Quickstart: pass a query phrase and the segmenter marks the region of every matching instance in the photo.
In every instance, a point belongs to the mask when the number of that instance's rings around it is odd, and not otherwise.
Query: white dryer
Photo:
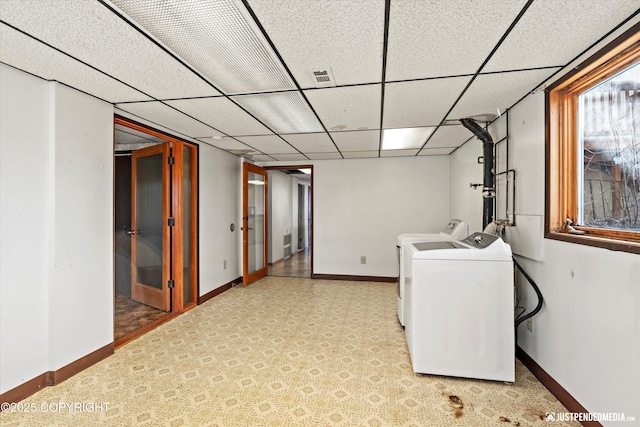
[[[410,254],[405,264],[408,278],[406,293],[405,334],[414,372],[419,373],[514,382],[515,377],[514,332],[514,283],[512,255],[510,246],[497,236],[483,233],[475,233],[460,241],[420,242],[406,245]]]
[[[406,289],[404,267],[404,260],[406,252],[405,245],[409,243],[428,241],[439,241],[462,240],[468,236],[468,224],[458,219],[451,219],[439,233],[406,233],[400,234],[397,238],[397,245],[399,264],[399,277],[397,283],[398,313],[398,318],[402,326],[405,326],[404,316],[406,301],[403,297]]]

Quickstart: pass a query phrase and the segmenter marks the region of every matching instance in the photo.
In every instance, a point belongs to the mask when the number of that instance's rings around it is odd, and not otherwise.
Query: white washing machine
[[[425,233],[406,233],[400,234],[397,238],[397,247],[399,259],[399,276],[397,284],[398,306],[398,318],[402,326],[405,326],[404,315],[406,302],[403,297],[405,293],[405,287],[404,260],[406,252],[405,245],[409,243],[427,241],[439,241],[462,240],[468,236],[468,224],[458,219],[451,219],[441,231],[437,234],[433,233],[429,234]]]
[[[497,236],[483,233],[474,233],[463,240],[413,243],[407,245],[409,255],[405,263],[408,278],[406,291],[405,333],[414,372],[419,373],[514,382],[515,378],[514,331],[514,276],[511,250],[510,246]]]

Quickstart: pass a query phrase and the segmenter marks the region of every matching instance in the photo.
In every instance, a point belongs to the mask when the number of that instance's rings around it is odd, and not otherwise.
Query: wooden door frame
[[[314,237],[314,222],[315,212],[314,189],[314,172],[313,174],[314,166],[311,164],[302,165],[268,166],[263,168],[270,170],[277,170],[304,169],[310,169],[310,185],[309,187],[311,204],[310,208],[311,212],[311,223],[309,232],[310,252],[310,264],[311,266],[310,275],[313,279],[314,271],[314,249],[313,249],[315,240]]]
[[[190,247],[192,255],[190,268],[191,276],[191,287],[192,301],[185,304],[184,299],[184,288],[176,286],[174,290],[173,300],[176,307],[175,312],[181,313],[190,309],[197,305],[199,291],[198,282],[198,250],[197,246],[198,226],[197,220],[198,202],[198,172],[198,153],[197,146],[178,140],[172,140],[173,146],[172,155],[174,159],[172,180],[179,182],[184,182],[184,164],[183,147],[188,146],[192,148],[191,155],[191,164],[192,202],[190,220],[192,226],[190,242]],[[178,209],[171,212],[175,225],[172,244],[172,277],[176,283],[184,284],[184,231],[184,220],[183,209]],[[172,185],[172,206],[180,207],[184,205],[184,193],[181,185]]]
[[[195,265],[192,269],[193,302],[185,306],[183,302],[184,291],[183,286],[183,280],[175,280],[175,287],[171,289],[171,313],[178,314],[195,307],[199,298],[199,253],[198,249],[199,233],[199,186],[198,173],[199,145],[155,130],[137,122],[121,116],[115,115],[114,120],[114,137],[117,124],[172,142],[175,147],[181,147],[185,144],[194,148],[192,155],[192,169],[191,167],[193,189],[192,222],[193,226],[191,238],[192,251],[193,255],[192,261]],[[181,236],[177,239],[175,235],[181,233],[174,233],[173,239],[178,241],[182,245],[172,244],[171,255],[174,260],[180,260],[179,264],[182,268],[183,253]],[[179,206],[183,196],[180,191],[181,186],[173,185],[171,193],[171,201],[175,206]],[[178,174],[182,179],[183,169],[182,162],[174,161],[174,181],[178,169]],[[175,224],[184,224],[176,219],[174,215]],[[180,161],[182,159],[182,150],[179,150]],[[175,263],[172,269],[176,270]],[[179,220],[183,221],[182,216]]]
[[[262,277],[267,275],[268,271],[268,218],[269,212],[268,207],[268,172],[267,169],[248,162],[243,162],[242,173],[242,242],[243,264],[242,268],[243,276],[243,285],[246,286]],[[249,263],[248,252],[248,182],[248,173],[256,173],[263,175],[263,171],[267,172],[264,176],[265,180],[264,189],[264,229],[263,268],[252,273],[248,272]]]

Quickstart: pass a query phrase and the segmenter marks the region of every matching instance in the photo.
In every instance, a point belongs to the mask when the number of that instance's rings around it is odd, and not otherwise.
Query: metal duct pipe
[[[494,203],[495,196],[494,177],[493,165],[494,161],[494,143],[489,133],[484,129],[472,118],[464,118],[459,121],[478,138],[483,142],[483,165],[484,169],[483,176],[483,229],[493,221]]]

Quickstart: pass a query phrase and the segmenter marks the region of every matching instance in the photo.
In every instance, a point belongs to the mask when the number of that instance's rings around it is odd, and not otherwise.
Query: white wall
[[[509,111],[510,167],[516,168],[516,226],[507,230],[505,238],[511,245],[520,263],[541,289],[545,300],[543,309],[534,319],[534,333],[529,332],[524,323],[519,327],[518,345],[590,412],[623,412],[628,416],[636,416],[636,426],[640,415],[640,289],[640,256],[632,254],[544,239],[543,230],[545,187],[544,175],[545,125],[544,93],[540,92],[528,97]],[[530,310],[536,305],[536,295],[520,274],[517,280],[517,291],[522,303]],[[452,187],[452,206],[463,206],[468,202],[462,199],[468,183],[459,183]],[[505,133],[505,116],[489,129],[495,139]],[[451,174],[465,174],[464,165],[453,155],[451,165]],[[468,206],[468,216],[478,210],[482,202],[478,197],[476,206]],[[453,213],[464,218],[464,213]]]
[[[108,344],[113,342],[113,143],[113,110],[111,105],[58,84],[46,82],[0,64],[1,193],[0,312],[0,394],[48,371],[58,369]]]
[[[6,66],[0,65],[0,271],[0,394],[10,390],[48,371],[55,371],[112,342],[113,336],[113,109],[111,105],[56,83],[49,83]],[[200,295],[204,294],[241,276],[239,248],[241,160],[237,157],[201,143],[200,151]],[[236,232],[230,232],[230,223],[236,223]]]
[[[199,153],[199,193],[200,211],[199,215],[200,237],[200,292],[201,296],[242,276],[241,255],[241,233],[240,228],[242,224],[240,220],[242,167],[240,158],[205,144],[200,144]],[[236,231],[231,231],[230,226],[233,222]],[[227,264],[226,270],[224,266],[225,259]]]
[[[7,391],[49,370],[48,335],[48,249],[47,245],[48,209],[48,166],[49,104],[48,83],[0,64],[0,337],[0,393]]]
[[[113,211],[113,106],[59,84],[52,84],[50,88],[53,104],[52,131],[49,150],[49,190],[54,204],[50,218],[52,226],[49,230],[49,244],[53,251],[50,259],[49,294],[50,370],[58,369],[113,341]]]
[[[421,232],[438,233],[449,218],[449,164],[447,156],[313,161],[314,194],[313,219],[314,234],[313,238],[314,274],[320,274],[395,277],[397,273],[396,237],[403,232]],[[360,256],[366,256],[367,264],[360,264]]]
[[[460,219],[469,225],[469,233],[478,231],[482,231],[483,206],[482,191],[482,186],[473,189],[470,184],[483,184],[483,166],[477,163],[477,158],[482,155],[482,144],[476,137],[454,152],[449,158],[450,170],[449,175],[452,194],[450,200],[450,217]]]
[[[288,175],[282,172],[275,170],[268,171],[269,213],[269,245],[268,262],[271,263],[281,260],[284,256],[284,235],[292,232],[292,216],[293,210],[292,183],[293,179]]]
[[[325,161],[314,163],[314,273],[396,277],[397,273],[396,237],[403,232],[439,232],[449,218],[449,171],[448,158],[443,156],[429,157],[393,158]],[[360,264],[360,256],[367,256],[367,265]]]

